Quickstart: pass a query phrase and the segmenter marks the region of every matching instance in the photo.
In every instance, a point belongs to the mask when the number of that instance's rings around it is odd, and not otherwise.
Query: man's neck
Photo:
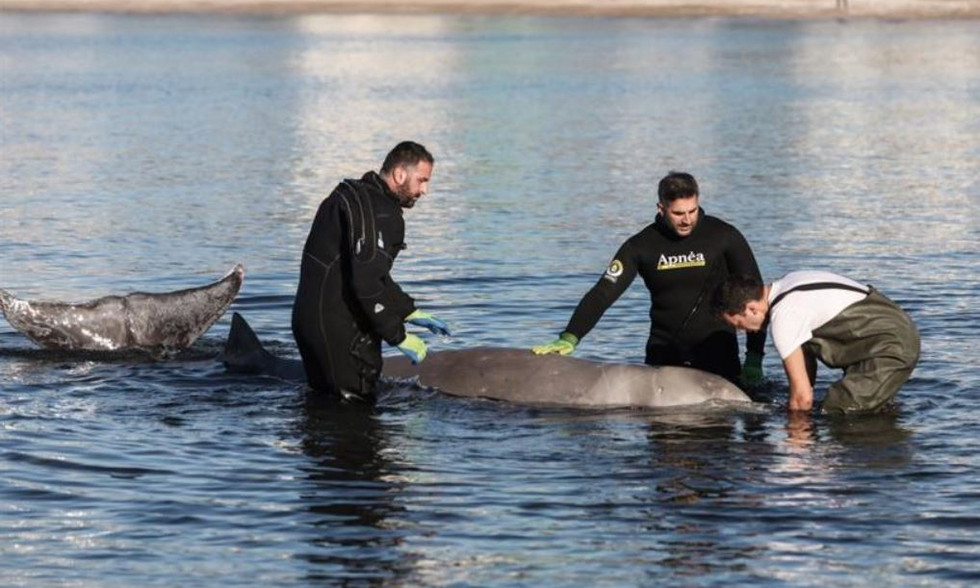
[[[393,178],[390,174],[385,174],[379,173],[379,176],[387,187],[390,192],[394,193],[397,186]]]

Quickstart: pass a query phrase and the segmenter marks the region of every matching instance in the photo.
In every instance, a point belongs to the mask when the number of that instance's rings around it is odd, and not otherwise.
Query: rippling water
[[[414,137],[437,155],[432,193],[408,215],[409,246],[395,272],[405,289],[456,327],[453,340],[429,340],[433,347],[530,346],[555,334],[622,240],[653,218],[655,182],[669,169],[689,170],[701,179],[704,207],[741,227],[769,279],[795,269],[828,269],[874,284],[909,310],[923,332],[923,360],[891,415],[845,421],[786,417],[784,377],[772,351],[765,359],[774,390],[755,409],[741,411],[545,410],[392,388],[374,411],[314,405],[297,386],[270,379],[226,375],[216,359],[229,325],[226,316],[187,354],[168,360],[69,356],[37,350],[22,336],[0,323],[0,586],[274,586],[974,585],[980,578],[978,421],[980,192],[980,35],[974,22],[790,22],[450,17],[313,16],[285,18],[38,16],[2,14],[0,20],[2,154],[0,168],[0,286],[22,297],[79,300],[135,290],[164,291],[204,284],[241,261],[249,272],[236,305],[277,354],[296,356],[288,324],[300,252],[314,209],[339,179],[372,170],[395,141]],[[646,330],[646,292],[638,283],[605,317],[577,352],[584,357],[641,362]]]

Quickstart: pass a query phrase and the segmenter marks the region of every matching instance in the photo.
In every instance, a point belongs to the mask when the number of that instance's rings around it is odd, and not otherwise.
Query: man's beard
[[[416,201],[416,199],[409,189],[407,182],[404,184],[396,186],[394,192],[401,207],[406,208],[412,208]]]
[[[691,234],[698,223],[700,219],[697,219],[686,227],[688,233],[684,234],[681,233],[679,225],[672,222],[668,220],[666,221],[672,232],[679,237],[685,237]]]

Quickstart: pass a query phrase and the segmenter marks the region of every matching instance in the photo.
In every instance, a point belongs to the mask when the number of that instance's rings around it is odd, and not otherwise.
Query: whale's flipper
[[[253,330],[244,318],[239,313],[233,312],[231,326],[224,350],[222,360],[228,372],[247,374],[267,375],[291,381],[306,382],[306,375],[301,361],[276,357],[265,348]]]

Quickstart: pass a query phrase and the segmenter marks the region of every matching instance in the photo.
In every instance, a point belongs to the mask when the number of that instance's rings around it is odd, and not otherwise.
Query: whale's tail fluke
[[[301,361],[279,358],[266,350],[253,330],[244,318],[239,313],[233,312],[231,326],[224,350],[222,360],[228,372],[234,373],[268,375],[287,380],[305,382],[307,378]]]
[[[16,298],[6,291],[0,290],[0,309],[12,327],[42,347],[70,351],[109,351],[142,350],[165,356],[188,348],[224,314],[237,296],[244,278],[244,267],[237,263],[222,279],[204,286],[162,293],[134,292],[123,295],[110,295],[80,303],[39,300],[24,300]]]

